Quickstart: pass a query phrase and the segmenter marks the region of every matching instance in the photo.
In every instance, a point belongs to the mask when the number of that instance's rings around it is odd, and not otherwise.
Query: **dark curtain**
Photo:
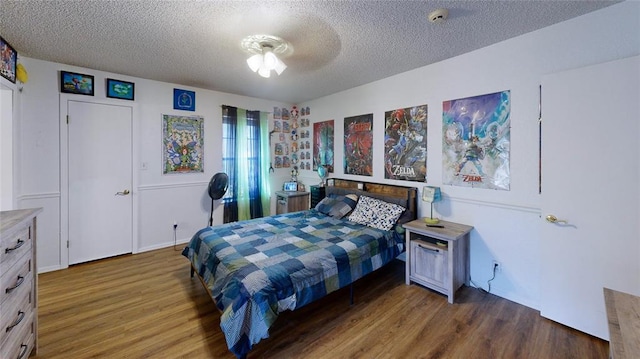
[[[264,180],[261,176],[260,166],[269,165],[261,163],[260,157],[261,146],[260,111],[246,111],[246,139],[238,138],[238,109],[230,106],[223,106],[223,164],[224,170],[229,176],[229,189],[223,201],[224,205],[223,223],[239,221],[238,182],[238,166],[247,166],[245,173],[248,173],[249,214],[251,219],[264,216],[261,190]],[[238,158],[237,146],[247,146],[247,158]]]
[[[237,109],[236,107],[223,106],[223,162],[224,172],[228,174],[229,178],[229,184],[227,193],[223,200],[224,208],[223,219],[223,223],[227,223],[237,221],[238,219],[237,186],[236,147]]]

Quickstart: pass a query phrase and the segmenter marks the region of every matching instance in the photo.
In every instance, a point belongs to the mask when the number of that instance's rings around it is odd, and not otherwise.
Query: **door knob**
[[[116,195],[120,195],[121,196],[130,194],[130,191],[126,189],[124,191],[120,192],[116,192],[115,196]]]
[[[554,215],[551,214],[546,216],[546,220],[551,223],[559,223],[568,224],[568,222],[567,220],[563,220],[559,219]]]

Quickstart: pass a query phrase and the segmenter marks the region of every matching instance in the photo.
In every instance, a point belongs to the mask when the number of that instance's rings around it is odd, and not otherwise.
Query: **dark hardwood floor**
[[[457,294],[455,305],[448,304],[445,296],[416,285],[406,286],[404,282],[404,263],[397,261],[358,281],[354,286],[355,304],[350,307],[348,287],[297,311],[283,313],[271,331],[270,337],[255,346],[248,358],[480,358],[583,359],[608,357],[608,343],[604,341],[542,318],[539,312],[496,296],[464,286]],[[127,255],[74,266],[68,269],[39,275],[39,359],[72,358],[235,358],[228,350],[219,326],[219,312],[197,278],[190,278],[188,261],[176,249],[167,248],[134,255]]]

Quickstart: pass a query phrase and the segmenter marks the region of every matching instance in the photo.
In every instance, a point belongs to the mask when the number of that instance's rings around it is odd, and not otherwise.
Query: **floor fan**
[[[208,186],[208,193],[212,200],[211,203],[211,209],[209,222],[209,226],[212,226],[213,221],[213,217],[214,201],[222,198],[225,194],[228,188],[228,174],[220,172],[215,174],[211,179]]]

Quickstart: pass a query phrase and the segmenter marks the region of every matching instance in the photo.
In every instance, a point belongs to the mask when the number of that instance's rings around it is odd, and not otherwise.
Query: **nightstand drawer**
[[[416,282],[425,285],[429,284],[440,288],[438,289],[446,289],[448,262],[448,256],[447,249],[421,240],[412,240],[411,243],[411,278]]]

